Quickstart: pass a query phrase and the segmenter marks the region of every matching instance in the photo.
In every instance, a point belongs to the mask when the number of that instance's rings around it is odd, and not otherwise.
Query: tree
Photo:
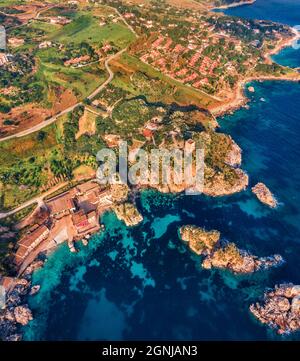
[[[48,134],[44,131],[39,131],[37,136],[37,140],[41,142],[46,139],[47,135]]]

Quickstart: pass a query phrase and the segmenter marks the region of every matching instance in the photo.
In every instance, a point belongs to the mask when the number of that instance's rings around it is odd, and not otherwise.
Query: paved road
[[[128,24],[128,23],[124,17],[116,8],[111,7],[109,8],[113,9],[116,13],[122,20],[125,24],[138,39],[139,36],[130,24]]]
[[[105,62],[105,67],[109,74],[109,78],[102,84],[91,94],[87,97],[87,98],[91,100],[93,98],[99,93],[112,81],[114,77],[114,73],[113,72],[110,68],[109,65],[110,61],[117,57],[123,53],[128,49],[126,48],[124,49],[123,49],[117,53],[109,57]]]
[[[82,102],[79,102],[74,105],[70,107],[50,118],[26,130],[20,132],[0,139],[0,142],[6,141],[15,138],[19,138],[30,134],[36,132],[53,123],[57,120],[57,118],[73,110],[80,105],[82,105]]]
[[[38,131],[50,125],[56,121],[60,117],[72,111],[77,107],[83,104],[82,102],[79,102],[68,108],[48,119],[28,129],[12,135],[1,138],[0,143],[11,139],[18,138],[25,136]],[[87,97],[90,100],[100,93],[114,78],[114,72],[110,69],[109,65],[110,61],[116,58],[127,50],[126,48],[113,55],[106,59],[105,63],[105,67],[109,74],[108,79],[103,83],[94,91]]]
[[[56,121],[60,117],[72,111],[77,107],[84,104],[81,101],[71,106],[61,112],[46,120],[28,129],[12,135],[1,138],[0,143],[11,139],[18,138],[25,136],[38,131],[50,125]],[[109,78],[102,84],[91,94],[87,98],[91,100],[93,98],[100,92],[113,80],[114,76],[113,72],[109,66],[110,61],[117,57],[123,53],[128,49],[126,48],[109,57],[105,62],[105,67],[109,74]]]
[[[65,187],[68,183],[69,182],[66,182],[59,184],[48,191],[34,198],[29,200],[18,207],[13,209],[13,210],[6,212],[0,213],[0,219],[2,219],[12,215],[34,204],[37,204],[37,207],[43,205],[44,201],[43,202],[44,198],[50,195],[55,192],[61,188]]]

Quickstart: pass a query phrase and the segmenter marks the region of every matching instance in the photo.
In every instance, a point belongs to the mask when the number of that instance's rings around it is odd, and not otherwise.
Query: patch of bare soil
[[[62,88],[57,88],[54,93],[52,101],[53,103],[53,107],[49,109],[43,108],[37,104],[33,103],[29,103],[18,107],[13,108],[10,112],[6,114],[0,113],[0,137],[6,136],[17,133],[30,128],[44,121],[50,117],[61,112],[62,111],[77,103],[77,99],[70,89],[63,90]]]
[[[5,136],[16,133],[23,130],[28,129],[38,124],[44,120],[51,115],[51,110],[42,108],[32,103],[28,103],[30,104],[23,105],[12,109],[8,114],[4,114],[0,113],[0,136]]]
[[[92,135],[96,133],[96,123],[94,114],[92,114],[88,111],[86,109],[83,115],[79,120],[79,130],[77,134],[76,135],[76,139],[80,138],[80,136],[85,134],[90,135]]]

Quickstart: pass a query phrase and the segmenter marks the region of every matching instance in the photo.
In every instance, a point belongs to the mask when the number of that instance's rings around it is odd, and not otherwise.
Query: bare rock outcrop
[[[214,175],[213,178],[206,182],[205,180],[203,193],[209,196],[217,197],[218,196],[225,196],[234,194],[245,190],[248,186],[249,182],[249,178],[247,174],[241,169],[237,168],[232,170],[232,175],[233,173],[235,179],[229,180],[226,173],[219,173]]]
[[[215,247],[219,241],[220,237],[220,232],[214,230],[210,231],[207,231],[201,228],[190,225],[186,225],[188,226],[181,227],[179,232],[182,240],[188,242],[190,249],[199,255],[205,255],[210,254]]]
[[[114,206],[113,209],[118,219],[124,222],[128,227],[137,225],[144,220],[142,216],[138,210],[132,203],[127,202],[125,203],[119,204]]]
[[[32,287],[29,294],[32,295],[34,295],[38,293],[40,289],[40,285],[36,285]]]
[[[250,312],[262,323],[276,330],[278,334],[288,334],[300,330],[300,286],[296,286],[292,284],[282,284],[278,286],[275,286],[274,290],[268,291],[264,294],[264,299],[261,303],[257,303],[250,305]]]
[[[278,204],[277,200],[276,199],[272,193],[266,185],[262,183],[257,183],[253,188],[252,186],[252,191],[261,202],[267,205],[272,208],[276,208]]]
[[[231,166],[232,167],[240,167],[242,162],[242,151],[241,149],[235,141],[230,137],[231,141],[232,142],[231,147],[225,158],[225,163]]]
[[[229,243],[219,248],[210,255],[203,261],[202,266],[207,269],[216,268],[227,269],[235,273],[241,274],[252,273],[262,269],[267,269],[273,267],[279,266],[284,262],[283,258],[279,255],[269,256],[271,257],[260,258],[246,251],[238,249],[234,243]]]
[[[43,265],[44,261],[36,260],[24,272],[21,278],[13,278],[13,287],[8,289],[5,301],[5,305],[4,309],[0,310],[0,340],[7,341],[17,341],[21,340],[22,336],[20,332],[20,327],[28,324],[33,318],[32,313],[27,304],[26,304],[28,295],[38,293],[40,286],[37,285],[31,286],[32,273]]]
[[[31,310],[29,309],[27,305],[23,305],[21,306],[17,306],[14,310],[14,314],[16,322],[19,323],[24,326],[25,325],[26,325],[33,319]]]
[[[198,255],[204,256],[202,263],[203,268],[207,269],[216,268],[229,270],[235,273],[241,274],[252,273],[261,270],[279,266],[284,262],[283,258],[279,255],[275,255],[268,257],[258,257],[238,248],[234,243],[230,243],[220,238],[220,232],[214,230],[212,231],[207,231],[198,227],[189,225],[181,227],[179,232],[181,239],[189,244],[190,249]]]

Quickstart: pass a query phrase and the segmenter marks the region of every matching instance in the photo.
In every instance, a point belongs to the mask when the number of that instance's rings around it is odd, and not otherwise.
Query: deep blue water
[[[251,19],[271,20],[277,22],[289,25],[294,28],[298,25],[300,31],[300,0],[257,0],[253,5],[245,5],[237,7],[229,8],[225,10],[215,10],[218,12],[222,12],[228,15]],[[272,58],[281,65],[293,67],[300,67],[300,40],[295,49],[291,47],[285,49],[281,52]]]
[[[295,68],[299,68],[300,66],[300,47],[299,45],[299,49],[295,49],[292,47],[288,47],[284,49],[278,54],[277,54],[272,57],[274,61],[284,66],[287,66]]]
[[[225,10],[217,10],[223,12],[229,15],[252,19],[269,20],[286,24],[293,26],[300,24],[299,13],[300,4],[300,0],[257,0],[254,4],[250,5],[246,5],[237,7],[229,8]]]
[[[243,340],[284,339],[254,320],[248,310],[250,303],[259,299],[266,287],[273,287],[277,282],[290,281],[300,285],[299,261],[300,245],[300,174],[299,160],[300,154],[300,84],[287,82],[254,82],[255,93],[247,94],[251,100],[249,109],[242,109],[229,116],[220,119],[221,131],[231,134],[243,150],[243,168],[249,173],[251,185],[260,180],[270,187],[281,203],[278,209],[272,210],[263,205],[248,191],[229,197],[215,199],[202,196],[181,196],[161,195],[155,192],[144,192],[138,202],[138,207],[144,216],[144,222],[136,228],[128,229],[109,212],[103,218],[107,230],[103,234],[94,236],[88,247],[83,247],[77,255],[71,254],[66,245],[59,248],[49,259],[44,268],[34,274],[34,282],[41,285],[41,292],[29,299],[35,318],[24,330],[26,339],[59,340],[97,340],[165,339],[184,340]],[[178,237],[178,227],[188,223],[221,231],[223,237],[260,256],[280,253],[287,261],[283,267],[247,276],[235,276],[227,272],[215,270],[210,271],[201,269],[199,257],[190,252]],[[300,335],[296,334],[287,338],[300,340]],[[280,1],[288,6],[292,1]],[[294,20],[295,9],[290,20]],[[285,61],[290,62],[285,54]],[[258,3],[269,3],[263,0]]]

